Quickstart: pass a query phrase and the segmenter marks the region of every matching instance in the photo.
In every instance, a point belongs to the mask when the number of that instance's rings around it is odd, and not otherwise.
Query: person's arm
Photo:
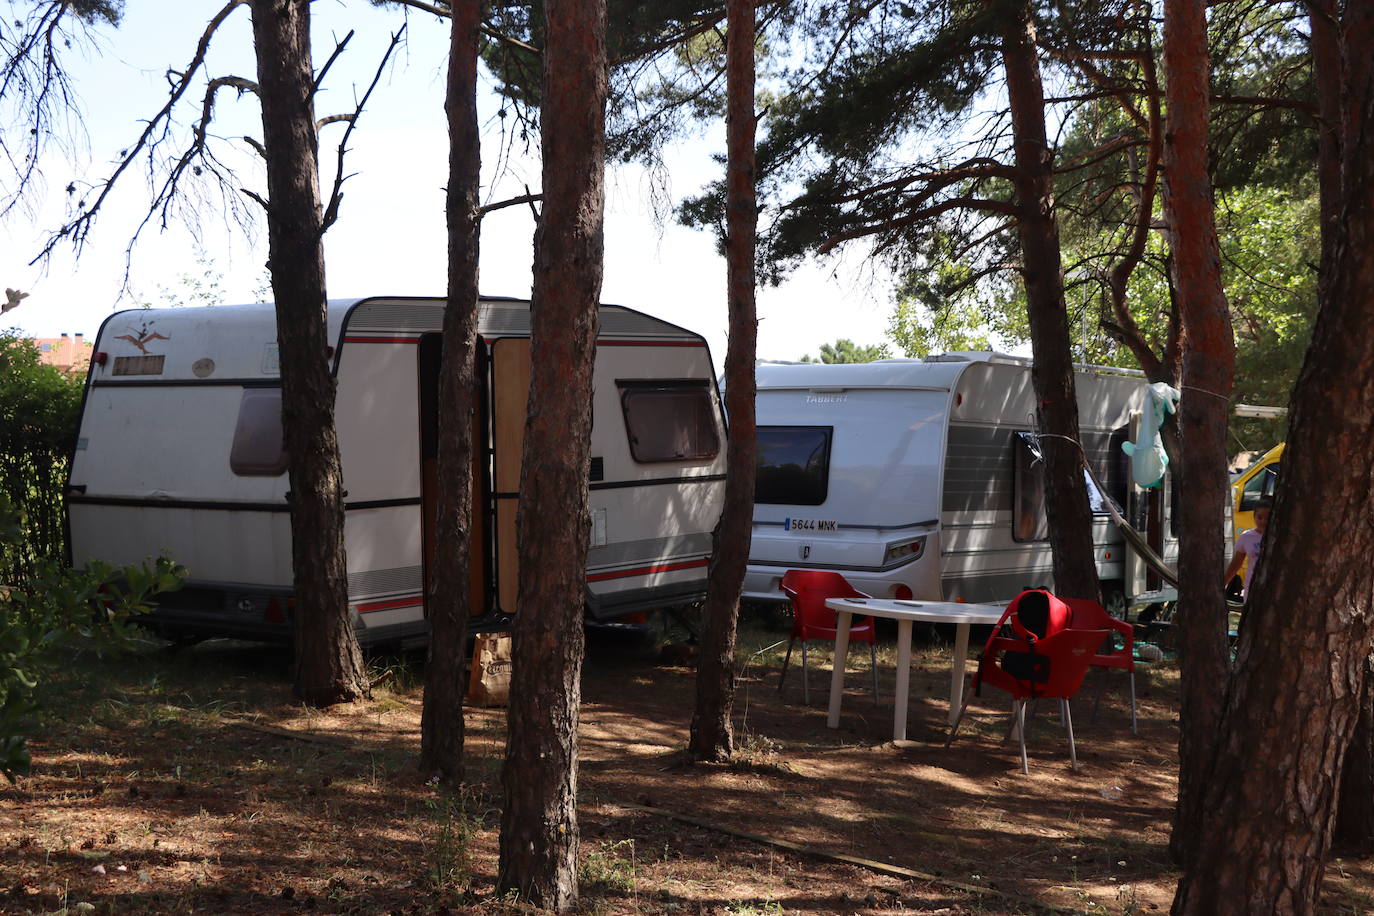
[[[1236,576],[1247,557],[1246,552],[1238,546],[1225,572],[1223,579],[1223,586],[1227,585]]]

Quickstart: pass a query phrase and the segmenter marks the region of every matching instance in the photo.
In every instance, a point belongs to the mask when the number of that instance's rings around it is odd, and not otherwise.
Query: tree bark
[[[1371,675],[1371,663],[1366,661],[1363,689],[1358,704],[1358,716],[1353,734],[1346,754],[1339,794],[1334,840],[1352,853],[1364,855],[1374,850],[1374,679]]]
[[[1252,586],[1253,593],[1219,737],[1217,757],[1207,782],[1201,836],[1173,903],[1176,914],[1314,913],[1332,837],[1336,796],[1349,743],[1360,713],[1371,642],[1371,612],[1374,608],[1374,527],[1367,523],[1374,500],[1374,462],[1368,447],[1374,412],[1374,142],[1368,128],[1374,116],[1374,83],[1369,74],[1374,48],[1368,27],[1374,7],[1368,0],[1353,0],[1345,6],[1343,98],[1361,103],[1347,107],[1341,152],[1344,205],[1337,226],[1329,277],[1320,284],[1320,310],[1293,400],[1283,480]],[[1340,537],[1332,538],[1332,524],[1340,524]]]
[[[1224,517],[1227,494],[1226,433],[1234,371],[1234,343],[1227,302],[1221,283],[1221,267],[1207,159],[1209,115],[1209,71],[1204,0],[1165,0],[1165,57],[1167,113],[1164,206],[1172,259],[1172,279],[1177,291],[1185,339],[1179,421],[1180,445],[1176,483],[1188,497],[1180,500],[1180,585],[1179,644],[1181,660],[1180,774],[1171,850],[1177,862],[1185,862],[1196,839],[1202,792],[1218,726],[1229,669],[1226,605],[1221,580],[1224,563]]]
[[[1342,71],[1341,64],[1341,43],[1337,28],[1337,13],[1336,0],[1306,0],[1309,11],[1310,43],[1314,83],[1317,97],[1319,213],[1321,240],[1321,259],[1318,278],[1329,278],[1332,252],[1341,206],[1341,134],[1343,118],[1341,98]]]
[[[1017,221],[1033,357],[1032,380],[1037,401],[1042,450],[1046,464],[1045,493],[1056,592],[1064,596],[1101,600],[1101,588],[1097,577],[1092,536],[1092,517],[1083,477],[1084,457],[1079,444],[1079,422],[1053,190],[1052,158],[1046,135],[1043,90],[1037,51],[1037,36],[1029,4],[1019,2],[1007,8],[1002,50],[1012,120],[1016,172],[1012,181],[1018,213]]]
[[[699,759],[717,761],[729,758],[734,747],[731,720],[734,691],[734,660],[738,606],[751,540],[756,463],[755,384],[754,366],[757,346],[757,323],[755,301],[755,258],[757,223],[755,180],[755,0],[729,0],[727,7],[727,278],[730,328],[725,368],[727,413],[730,421],[724,508],[715,530],[696,686],[696,704],[690,732],[690,751]]]
[[[1309,0],[1310,46],[1318,112],[1318,147],[1319,214],[1321,250],[1318,282],[1329,283],[1342,201],[1341,172],[1342,126],[1344,122],[1341,95],[1342,80],[1341,47],[1337,5],[1333,0]],[[1347,755],[1339,797],[1335,839],[1352,850],[1365,851],[1374,848],[1374,730],[1374,686],[1368,680],[1368,667],[1356,726]]]
[[[455,781],[463,778],[464,719],[462,710],[468,620],[472,614],[470,581],[472,543],[474,415],[477,387],[475,354],[479,288],[480,193],[480,146],[476,101],[480,14],[479,0],[456,0],[451,5],[451,39],[446,106],[450,143],[447,207],[448,239],[448,293],[444,317],[438,425],[439,486],[436,531],[436,561],[427,602],[430,630],[421,729],[421,768]]]
[[[269,260],[277,321],[284,443],[289,461],[290,507],[294,585],[294,694],[312,706],[355,700],[368,694],[367,679],[349,610],[343,532],[344,522],[342,476],[334,419],[335,383],[329,365],[322,221],[313,99],[314,89],[307,0],[253,0],[251,5],[266,156]]]
[[[587,495],[593,371],[603,264],[604,141],[607,70],[605,39],[607,19],[605,0],[547,0],[541,126],[544,208],[536,235],[532,315],[531,374],[518,515],[520,579],[518,590],[507,752],[502,778],[506,801],[502,819],[498,888],[516,892],[536,906],[563,912],[576,905],[578,836],[576,802],[579,681],[584,645],[585,564],[590,524]]]

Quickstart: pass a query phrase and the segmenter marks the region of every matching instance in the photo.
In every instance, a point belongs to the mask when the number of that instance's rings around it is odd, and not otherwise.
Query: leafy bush
[[[41,363],[35,344],[10,332],[0,332],[0,494],[5,495],[22,528],[22,537],[0,539],[0,586],[31,587],[43,564],[63,562],[65,556],[64,485],[80,412],[82,379]]]
[[[65,649],[80,648],[101,652],[126,648],[130,641],[129,620],[148,610],[148,598],[179,587],[185,571],[167,558],[119,569],[96,563],[81,571],[68,570],[51,561],[37,563],[30,571],[25,588],[0,589],[0,773],[10,780],[29,771],[31,764],[26,740],[37,722],[39,687],[44,673],[60,663]],[[0,492],[0,547],[11,548],[23,543],[24,532],[6,496]]]

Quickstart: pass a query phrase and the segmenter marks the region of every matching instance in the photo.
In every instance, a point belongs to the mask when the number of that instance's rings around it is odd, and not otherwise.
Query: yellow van
[[[1262,498],[1273,499],[1285,443],[1280,443],[1243,471],[1232,481],[1233,513],[1233,541],[1243,532],[1254,527],[1254,508]]]

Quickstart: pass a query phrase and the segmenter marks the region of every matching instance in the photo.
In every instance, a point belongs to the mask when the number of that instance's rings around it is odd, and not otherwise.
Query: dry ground
[[[580,788],[582,910],[587,913],[863,913],[992,914],[1061,911],[1101,914],[1166,913],[1176,877],[1165,851],[1175,787],[1176,672],[1166,666],[1141,676],[1141,734],[1130,734],[1121,672],[1107,672],[1108,687],[1096,722],[1089,720],[1098,671],[1075,707],[1081,771],[1071,772],[1058,717],[1043,709],[1030,729],[1031,773],[1021,775],[1015,742],[1002,743],[1004,698],[977,700],[974,720],[949,750],[942,746],[949,645],[935,636],[915,661],[909,744],[891,745],[892,648],[880,655],[884,701],[872,705],[866,660],[853,656],[842,728],[824,726],[829,653],[813,653],[811,707],[803,705],[797,673],[777,692],[782,633],[757,624],[743,633],[737,713],[740,762],[729,766],[691,765],[683,756],[693,685],[690,668],[662,666],[652,644],[602,635],[593,639],[584,678]],[[284,652],[243,643],[213,642],[175,652],[159,648],[116,660],[76,659],[58,683],[52,717],[33,745],[36,772],[15,786],[0,788],[0,913],[501,913],[520,908],[494,896],[504,710],[468,709],[469,786],[452,793],[416,771],[421,676],[416,661],[374,662],[377,684],[372,701],[320,713],[291,701]],[[1327,884],[1327,913],[1374,913],[1374,870],[1368,860],[1334,861]],[[740,838],[741,832],[906,869],[925,877],[906,876]]]

